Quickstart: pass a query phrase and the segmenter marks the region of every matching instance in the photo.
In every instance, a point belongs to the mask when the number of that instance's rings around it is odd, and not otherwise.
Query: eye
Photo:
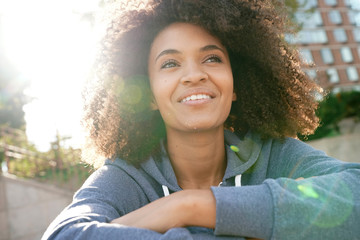
[[[222,61],[220,57],[216,55],[211,55],[207,57],[204,62],[206,63],[210,63],[215,62],[221,63]]]
[[[176,61],[172,59],[166,61],[163,63],[162,62],[161,69],[169,68],[172,68],[180,66],[180,64]]]

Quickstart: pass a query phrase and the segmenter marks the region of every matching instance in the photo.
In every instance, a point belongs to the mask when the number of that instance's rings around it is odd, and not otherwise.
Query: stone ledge
[[[52,185],[51,184],[41,183],[33,180],[20,178],[14,175],[7,173],[0,173],[0,181],[5,180],[3,181],[16,182],[20,182],[25,185],[28,185],[33,187],[43,189],[41,190],[49,191],[54,193],[61,194],[67,196],[72,197],[74,193],[71,191],[62,189]]]
[[[317,149],[324,151],[328,155],[343,161],[360,163],[360,132],[355,132],[357,133],[345,134],[338,136],[320,139],[307,142],[308,144]]]

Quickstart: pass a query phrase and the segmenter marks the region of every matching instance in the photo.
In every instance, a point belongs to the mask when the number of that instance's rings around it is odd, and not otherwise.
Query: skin
[[[218,39],[200,27],[185,23],[175,23],[170,25],[158,34],[154,40],[151,49],[148,64],[148,69],[151,87],[154,98],[153,108],[159,110],[165,123],[167,134],[167,150],[176,175],[179,186],[184,190],[159,199],[139,209],[112,221],[112,223],[149,229],[163,233],[174,227],[198,226],[210,228],[215,228],[216,218],[216,201],[209,187],[220,184],[226,168],[226,160],[224,144],[224,123],[229,114],[232,102],[236,99],[233,89],[233,79],[230,62],[227,51]],[[205,93],[208,97],[199,100],[181,101],[186,97]]]

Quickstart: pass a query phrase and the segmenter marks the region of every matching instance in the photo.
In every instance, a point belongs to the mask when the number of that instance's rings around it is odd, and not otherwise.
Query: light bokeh
[[[98,6],[98,0],[64,0],[60,1],[50,0],[0,0],[0,12],[2,28],[2,35],[4,40],[5,54],[19,71],[23,77],[30,80],[31,84],[30,88],[26,90],[26,94],[36,99],[24,107],[28,139],[32,142],[41,150],[46,151],[50,146],[50,142],[54,140],[57,132],[62,136],[70,136],[73,138],[67,143],[76,147],[80,145],[82,140],[80,126],[80,119],[82,106],[81,99],[81,89],[93,61],[95,50],[95,45],[97,38],[90,21],[83,17],[83,14],[96,10]]]

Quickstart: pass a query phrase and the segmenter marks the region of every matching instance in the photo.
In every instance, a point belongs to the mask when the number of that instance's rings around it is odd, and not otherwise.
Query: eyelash
[[[176,67],[180,65],[178,62],[172,59],[166,61],[161,65],[161,69],[168,68]],[[169,66],[170,64],[174,64],[176,66]]]
[[[171,59],[166,61],[161,65],[161,69],[177,67],[181,65],[176,61],[172,59]],[[204,62],[205,63],[212,59],[216,60],[214,61],[210,61],[211,63],[213,62],[222,63],[222,59],[218,56],[214,54],[207,56]],[[175,66],[170,66],[170,64],[172,64]]]
[[[216,62],[221,63],[222,61],[222,59],[218,56],[214,54],[213,54],[209,56],[208,56],[204,62],[206,62],[211,59],[215,59],[215,61],[210,61],[212,62]]]

